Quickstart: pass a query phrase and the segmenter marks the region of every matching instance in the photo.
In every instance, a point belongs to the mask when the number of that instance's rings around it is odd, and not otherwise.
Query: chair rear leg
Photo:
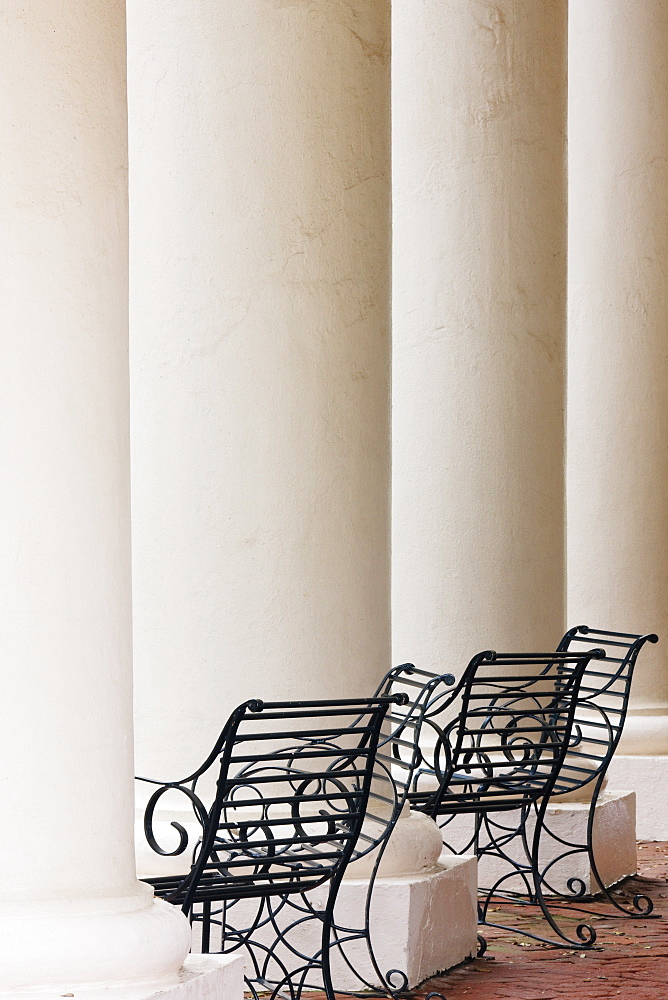
[[[203,954],[209,953],[210,949],[211,921],[211,901],[205,901],[202,905],[202,927],[201,950]]]
[[[592,879],[599,888],[592,891],[602,894],[606,901],[610,903],[623,915],[629,917],[650,917],[654,918],[661,917],[659,913],[654,912],[654,904],[650,897],[639,893],[634,895],[631,908],[626,906],[612,894],[600,876],[595,857],[593,841],[593,834],[595,818],[595,809],[605,773],[597,782],[592,798],[588,816],[586,849],[591,871]]]
[[[541,835],[543,831],[545,813],[547,808],[548,800],[545,796],[536,812],[536,822],[532,844],[531,855],[531,872],[533,881],[535,902],[540,908],[543,915],[554,932],[566,943],[575,949],[588,949],[593,947],[596,940],[596,932],[592,926],[584,922],[577,925],[576,930],[577,940],[569,937],[567,933],[560,928],[548,907],[543,890],[543,882],[539,859]],[[559,942],[547,942],[557,944]]]

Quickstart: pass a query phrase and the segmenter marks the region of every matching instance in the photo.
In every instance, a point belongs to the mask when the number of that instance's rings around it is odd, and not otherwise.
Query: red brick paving
[[[484,957],[464,964],[424,984],[419,991],[421,998],[436,990],[448,1000],[612,1000],[622,997],[632,1000],[668,1000],[668,843],[639,844],[639,875],[624,882],[623,895],[630,901],[637,892],[648,894],[663,917],[652,919],[628,918],[601,904],[591,904],[597,915],[583,917],[569,912],[565,919],[571,929],[584,918],[594,926],[597,933],[596,950],[584,953],[547,947],[510,933],[483,928],[489,947]],[[538,928],[542,926],[531,916],[512,907],[499,914],[500,922]]]

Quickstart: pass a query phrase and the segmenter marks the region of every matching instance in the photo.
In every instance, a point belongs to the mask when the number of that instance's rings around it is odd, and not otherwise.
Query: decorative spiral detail
[[[408,988],[408,977],[404,971],[396,969],[390,969],[385,975],[384,979],[393,993],[400,993],[406,991]]]
[[[633,901],[633,905],[638,914],[644,916],[649,916],[652,912],[654,908],[653,900],[644,894],[635,894]]]
[[[186,849],[189,842],[188,832],[181,823],[172,820],[170,824],[179,834],[179,843],[177,847],[171,850],[163,849],[158,843],[153,830],[153,824],[155,808],[162,796],[170,791],[177,791],[183,793],[190,801],[195,816],[202,826],[206,815],[206,810],[198,796],[190,789],[181,785],[166,784],[157,788],[150,798],[146,807],[144,817],[144,831],[147,842],[154,852],[165,857],[181,855]]]
[[[586,895],[587,891],[586,883],[580,877],[572,877],[568,879],[567,884],[568,890],[575,899],[581,899]],[[588,926],[587,924],[582,926]]]
[[[476,954],[476,957],[481,958],[483,957],[487,950],[488,945],[486,939],[481,935],[477,933],[477,938],[478,946]]]
[[[576,931],[579,940],[588,946],[593,946],[597,937],[595,929],[588,924],[582,923],[577,926]]]

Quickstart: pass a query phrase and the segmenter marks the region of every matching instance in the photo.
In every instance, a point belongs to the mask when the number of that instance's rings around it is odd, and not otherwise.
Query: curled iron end
[[[633,901],[633,906],[637,913],[642,916],[649,916],[652,912],[654,908],[653,900],[644,894],[635,894]]]
[[[584,881],[578,877],[573,877],[567,880],[567,884],[568,890],[574,898],[579,899],[585,896],[587,891],[587,887]],[[587,924],[582,926],[588,926]]]
[[[579,940],[582,941],[585,946],[590,947],[594,945],[597,936],[594,928],[588,924],[582,923],[577,926],[576,931]]]
[[[393,996],[408,990],[408,977],[404,971],[396,969],[390,969],[385,975],[385,980]]]

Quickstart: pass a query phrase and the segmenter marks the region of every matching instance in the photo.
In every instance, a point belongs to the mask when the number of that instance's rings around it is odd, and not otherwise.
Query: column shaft
[[[570,620],[625,631],[657,631],[660,645],[645,647],[639,659],[632,692],[632,708],[620,749],[631,753],[668,754],[668,518],[664,491],[668,480],[668,348],[666,338],[668,299],[665,264],[668,247],[668,7],[659,0],[593,0],[571,6],[569,131],[570,209],[569,239],[568,598]]]
[[[321,0],[292,4],[245,0],[222,3],[144,0],[129,4],[131,188],[131,358],[133,394],[133,515],[138,767],[166,777],[187,769],[206,753],[231,708],[245,697],[321,697],[370,692],[389,663],[389,287],[389,4],[384,0]]]
[[[4,481],[1,500],[0,603],[3,609],[0,654],[4,669],[0,854],[4,861],[0,903],[0,989],[162,979],[176,972],[188,949],[188,927],[182,916],[164,904],[154,905],[150,888],[136,880],[133,855],[132,704],[127,325],[127,221],[124,5],[120,2],[98,3],[46,0],[30,5],[11,0],[5,6],[0,44],[4,96],[0,108],[4,172],[0,193],[0,293],[4,328],[0,340],[0,463]]]
[[[406,0],[394,5],[393,120],[394,221],[393,292],[393,659],[409,659],[427,668],[460,671],[474,652],[489,647],[500,650],[551,648],[564,630],[563,420],[565,316],[565,2],[433,0],[416,4]]]

